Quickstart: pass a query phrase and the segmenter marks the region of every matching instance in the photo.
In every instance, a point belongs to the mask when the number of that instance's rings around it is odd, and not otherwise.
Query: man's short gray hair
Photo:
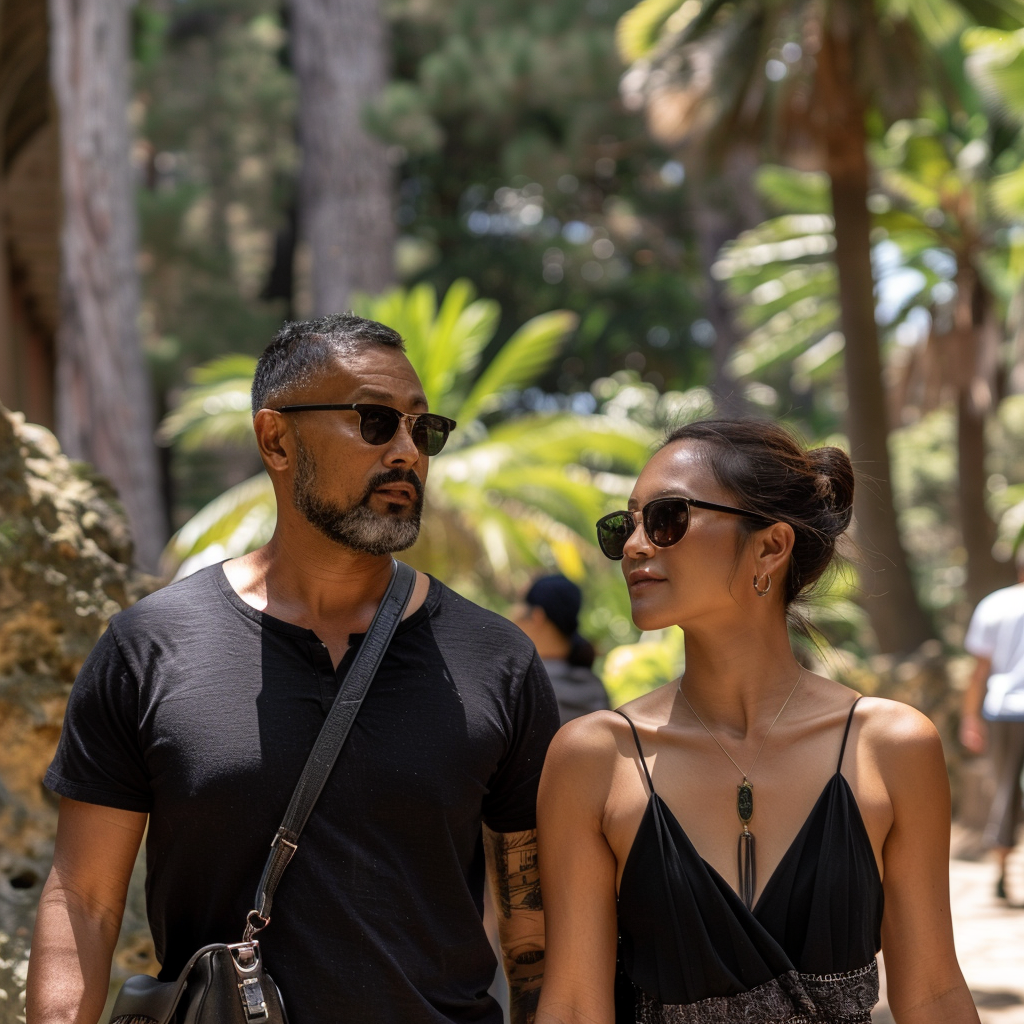
[[[253,417],[262,408],[269,407],[275,398],[313,379],[328,368],[336,357],[369,345],[392,347],[404,351],[404,341],[397,332],[381,323],[360,317],[350,312],[330,315],[311,320],[285,323],[259,358],[253,381],[251,395]]]

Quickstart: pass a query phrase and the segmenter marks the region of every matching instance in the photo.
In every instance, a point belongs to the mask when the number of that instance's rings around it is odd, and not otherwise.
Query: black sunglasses
[[[687,531],[690,520],[690,506],[694,507],[736,515],[759,521],[768,526],[773,521],[759,514],[750,511],[685,497],[666,497],[653,500],[643,507],[641,514],[644,530],[653,545],[660,547],[669,547],[679,542]],[[602,551],[609,559],[619,560],[623,558],[625,544],[637,527],[636,512],[618,510],[603,517],[596,524],[598,541]]]
[[[356,411],[360,417],[360,435],[365,442],[372,445],[382,445],[391,441],[397,432],[402,421],[408,419],[411,438],[418,450],[429,456],[437,455],[443,448],[450,433],[457,425],[454,420],[433,413],[407,414],[386,405],[355,403],[340,404],[319,404],[287,405],[274,410],[282,413],[308,411]]]

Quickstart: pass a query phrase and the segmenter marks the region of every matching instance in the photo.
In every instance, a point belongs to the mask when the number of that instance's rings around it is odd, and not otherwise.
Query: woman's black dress
[[[630,723],[651,794],[622,874],[618,900],[621,968],[634,991],[635,1021],[648,1024],[868,1024],[879,993],[876,954],[879,949],[884,894],[872,847],[855,799],[840,769],[854,711],[851,707],[835,771],[751,911],[716,870],[700,857],[670,809],[654,791],[635,727]],[[617,1022],[634,1019],[623,1006],[623,985],[617,990]]]

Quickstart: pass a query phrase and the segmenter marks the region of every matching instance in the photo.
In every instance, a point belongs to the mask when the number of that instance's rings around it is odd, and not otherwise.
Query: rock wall
[[[132,544],[124,513],[111,486],[87,466],[64,457],[55,437],[44,428],[25,423],[23,417],[0,406],[0,1024],[24,1020],[24,982],[36,904],[49,868],[56,828],[57,800],[41,783],[58,739],[69,690],[82,663],[112,615],[156,587],[159,582],[132,569]],[[138,880],[134,881],[115,967],[115,978],[149,969],[154,965]]]

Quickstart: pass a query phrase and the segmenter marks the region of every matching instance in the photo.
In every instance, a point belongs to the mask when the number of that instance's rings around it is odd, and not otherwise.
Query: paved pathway
[[[955,942],[961,968],[974,996],[982,1024],[1024,1024],[1024,847],[1018,847],[1011,858],[1008,874],[1008,890],[1018,907],[1012,907],[994,897],[995,866],[987,862],[951,861],[951,895]],[[892,1024],[893,1019],[884,1003],[884,998],[874,1016],[875,1024]]]

